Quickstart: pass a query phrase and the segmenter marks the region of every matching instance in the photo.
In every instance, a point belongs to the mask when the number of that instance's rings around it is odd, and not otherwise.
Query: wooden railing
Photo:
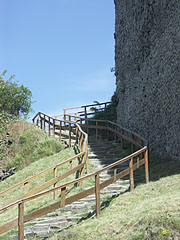
[[[62,129],[69,128],[70,131],[73,124],[76,125],[76,136],[78,136],[80,146],[82,149],[81,155],[83,152],[85,159],[87,156],[87,141],[82,138],[84,132],[81,129],[85,129],[90,135],[92,131],[98,139],[100,136],[115,140],[123,147],[125,141],[130,142],[132,154],[111,164],[110,165],[92,173],[81,177],[77,179],[55,187],[52,189],[37,193],[27,197],[22,198],[0,209],[1,212],[14,206],[18,206],[18,217],[15,219],[1,226],[0,227],[0,234],[4,233],[18,226],[19,240],[24,239],[24,223],[32,220],[57,209],[65,206],[85,197],[92,194],[96,194],[96,215],[99,216],[100,212],[100,191],[104,188],[123,177],[129,175],[130,179],[130,190],[134,190],[134,171],[141,166],[145,164],[145,179],[147,184],[149,182],[148,165],[148,149],[146,140],[137,134],[122,127],[115,123],[110,121],[96,120],[81,117],[76,114],[69,114],[71,121],[65,121],[54,119],[42,113],[38,113],[33,120],[35,123],[43,129],[48,130],[49,134],[54,133],[56,128]],[[25,215],[24,212],[25,203],[44,195],[46,199],[46,195],[52,192],[57,194],[58,191],[61,191],[61,195],[60,200],[43,208],[34,211]],[[73,195],[74,196],[67,197],[66,192],[67,187],[81,182],[82,183],[90,178],[95,178],[95,185],[90,188]],[[101,183],[100,182],[100,174],[110,169],[113,169],[113,176]],[[116,168],[124,162],[129,162],[129,167],[119,173]],[[71,124],[70,129],[68,124]]]
[[[67,129],[67,123],[68,125],[68,132],[69,144],[71,147],[72,133],[76,132],[75,133],[76,144],[80,143],[79,144],[80,148],[80,152],[74,156],[66,160],[48,168],[37,174],[27,179],[26,179],[19,183],[1,192],[0,193],[0,197],[9,192],[18,188],[22,186],[24,189],[24,195],[19,197],[16,199],[11,202],[13,202],[17,201],[35,194],[51,186],[56,187],[59,181],[61,181],[68,176],[78,171],[80,171],[80,176],[82,176],[84,172],[84,168],[86,164],[86,169],[88,173],[88,152],[87,154],[88,148],[87,150],[88,142],[88,136],[81,128],[78,124],[67,121],[59,120],[58,121],[44,114],[39,112],[33,119],[33,122],[40,127],[40,128],[48,131],[49,135],[51,135],[52,130],[54,135],[55,133],[55,127],[57,128],[58,127],[59,132],[59,136],[60,140],[62,136],[62,129]],[[34,187],[32,191],[27,190],[30,188],[30,183],[35,179],[46,174],[51,171],[53,171],[53,175],[54,177],[50,180],[39,186]],[[58,176],[58,168],[66,164],[69,164],[70,170]],[[72,168],[72,162],[77,159],[81,160],[80,161],[80,162],[76,167]],[[54,199],[58,198],[57,197],[57,192],[54,192]],[[0,210],[0,214],[2,212],[1,208]],[[72,132],[74,128],[75,130],[76,131]],[[47,127],[46,123],[48,123]]]
[[[93,117],[95,113],[95,112],[99,112],[104,110],[111,102],[105,102],[101,103],[98,103],[86,105],[70,108],[65,108],[64,111],[64,120],[71,119],[72,116],[74,116],[74,122],[76,119],[76,117],[82,117],[87,118],[89,116]],[[73,109],[73,113],[72,111]]]

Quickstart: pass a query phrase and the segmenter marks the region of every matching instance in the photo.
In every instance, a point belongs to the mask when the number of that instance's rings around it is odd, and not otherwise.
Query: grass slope
[[[41,159],[28,165],[28,166],[21,170],[17,171],[17,173],[0,183],[0,192],[14,185],[19,182],[32,176],[36,174],[69,158],[75,155],[73,148],[67,148],[56,154]],[[53,192],[44,196],[38,198],[29,202],[25,203],[25,214],[29,213],[33,211],[49,205],[59,200],[59,196],[56,201],[53,198]],[[7,205],[11,201],[23,195],[24,189],[23,185],[8,193],[6,193],[2,196],[0,196],[0,207]],[[33,180],[29,183],[29,191],[53,178],[53,170],[43,175],[38,177]],[[17,216],[17,205],[4,212],[0,214],[0,225],[1,225],[16,218]],[[83,190],[81,185],[77,186],[71,186],[67,187],[66,195],[70,196]],[[62,175],[65,171],[71,170],[69,164],[65,164],[65,165],[58,167],[58,176]],[[0,236],[0,239],[9,239],[12,234],[17,234],[17,230],[13,230]],[[72,174],[61,181],[57,184],[60,185],[66,182],[71,181],[75,179],[76,174]],[[85,188],[94,185],[94,179],[90,179],[90,180],[86,182],[83,186]],[[72,162],[72,167],[78,166],[78,161],[77,159]],[[90,164],[90,170],[92,170],[92,166]],[[59,193],[60,195],[60,190]]]
[[[69,239],[73,240],[88,239],[99,239],[106,240],[110,239],[141,240],[161,240],[172,239],[176,240],[180,239],[180,175],[175,175],[173,176],[165,177],[156,182],[151,182],[148,184],[139,185],[133,192],[128,192],[119,196],[118,198],[112,200],[108,208],[103,210],[99,218],[94,217],[94,218],[84,222],[75,227],[71,228],[71,230],[49,238],[50,240]]]
[[[21,170],[20,170],[15,174],[4,181],[0,183],[0,191],[1,191],[14,185],[17,183],[46,169],[49,167],[54,166],[55,164],[63,161],[74,155],[74,152],[72,148],[62,150],[60,153],[55,154],[52,156],[46,157],[32,163],[25,168]],[[49,194],[45,196],[47,197],[41,197],[36,200],[34,200],[25,204],[25,213],[28,213],[32,211],[47,205],[56,200],[53,200],[53,194]],[[23,185],[13,190],[8,193],[5,193],[4,195],[0,197],[0,207],[1,207],[7,204],[11,201],[23,195],[24,191],[24,187]],[[29,183],[29,191],[51,179],[52,179],[53,175],[53,171],[51,171],[43,175],[38,177],[33,180]],[[11,208],[0,215],[0,225],[13,219],[16,218],[17,214],[17,206]],[[59,174],[57,175],[59,175],[68,170],[69,170],[69,165],[67,164],[60,167],[58,168]],[[74,179],[74,175],[68,177],[68,181]],[[4,239],[6,238],[1,238]]]
[[[3,168],[7,168],[16,167],[17,169],[21,169],[27,166],[28,164],[46,156],[49,156],[59,152],[64,148],[62,144],[56,139],[49,138],[47,134],[42,130],[38,128],[32,124],[27,122],[23,120],[19,120],[17,121],[13,121],[8,124],[7,125],[4,131],[3,145],[0,149],[0,164]]]

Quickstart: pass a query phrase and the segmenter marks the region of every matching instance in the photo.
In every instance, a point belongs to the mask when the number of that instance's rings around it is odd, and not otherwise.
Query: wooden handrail
[[[62,162],[58,163],[57,164],[50,167],[31,177],[26,179],[21,182],[20,182],[9,188],[4,190],[5,191],[0,192],[0,196],[4,195],[4,194],[13,190],[22,185],[24,185],[28,183],[38,177],[54,169],[67,163],[71,162],[76,159],[80,157],[83,157],[86,153],[86,144],[88,140],[88,136],[81,128],[77,123],[72,122],[68,121],[61,120],[60,119],[61,123],[75,124],[84,137],[84,143],[80,153]],[[41,115],[43,115],[43,119],[45,119],[45,117],[49,117],[47,118],[53,120],[53,124],[55,124],[55,122],[53,118],[48,116],[49,115],[43,114],[45,113],[38,112],[33,119],[33,123],[35,121],[37,117],[41,118]],[[40,127],[43,128],[43,126]]]
[[[96,136],[97,138],[101,130],[107,130],[107,137],[109,137],[111,132],[113,134],[116,140],[120,138],[121,147],[123,144],[123,140],[126,140],[131,143],[132,154],[109,165],[99,170],[81,177],[72,181],[66,183],[59,186],[57,186],[58,177],[56,176],[51,182],[46,184],[54,183],[54,188],[48,190],[37,192],[31,196],[26,195],[20,199],[9,204],[0,209],[0,213],[5,210],[9,209],[13,206],[18,205],[18,218],[15,219],[1,226],[0,227],[0,234],[8,231],[17,226],[19,230],[19,240],[24,240],[24,223],[34,219],[64,206],[87,196],[94,193],[96,196],[96,215],[99,216],[100,212],[100,190],[106,187],[121,178],[125,176],[130,175],[130,190],[132,191],[134,188],[134,171],[141,166],[145,164],[145,179],[147,184],[149,182],[148,161],[148,152],[147,141],[143,138],[137,134],[133,132],[118,125],[118,124],[111,121],[90,119],[86,117],[83,118],[75,113],[71,115],[63,115],[68,116],[70,120],[74,119],[75,117],[75,121],[57,120],[47,115],[42,113],[38,113],[33,119],[33,123],[37,118],[37,124],[39,124],[38,121],[40,121],[40,127],[45,129],[45,122],[48,122],[48,131],[51,132],[50,126],[53,126],[53,129],[55,129],[55,124],[59,121],[59,126],[69,124],[71,131],[71,125],[74,125],[76,128],[76,136],[79,140],[81,152],[77,155],[64,161],[65,162],[72,162],[72,158],[76,159],[75,158],[80,155],[83,159],[80,165],[76,167],[77,169],[82,167],[82,172],[83,174],[84,163],[88,164],[87,147],[88,139],[88,135],[83,131],[81,127],[86,128],[89,133],[90,129],[94,128],[96,132]],[[54,197],[59,189],[61,192],[61,200],[45,207],[37,210],[24,216],[24,203],[37,198],[41,196],[44,196],[49,193],[54,192]],[[76,184],[82,182],[91,177],[95,177],[95,185],[88,189],[67,198],[65,194],[66,189],[69,185]],[[99,179],[99,175],[103,172],[113,168],[114,168],[114,176],[113,176],[101,183],[100,183]],[[129,167],[117,174],[117,166],[128,161],[129,163]],[[87,116],[87,111],[86,107],[90,107],[91,105],[85,105],[84,116]],[[135,152],[134,152],[134,146],[141,148]],[[24,180],[21,184],[28,182]],[[43,186],[40,186],[41,190],[43,190]],[[45,121],[43,126],[42,121]],[[74,107],[69,109],[75,109]],[[72,173],[72,170],[68,171]],[[93,124],[89,123],[93,122]],[[66,175],[67,173],[63,173]],[[100,104],[93,104],[98,105]],[[61,130],[60,135],[61,137]]]
[[[69,110],[78,109],[86,107],[91,107],[105,104],[110,104],[111,102],[110,101],[108,102],[98,103],[86,105],[78,106],[79,107],[66,108],[63,110]]]
[[[33,180],[37,177],[39,177],[39,176],[44,174],[54,169],[71,161],[82,156],[83,156],[84,152],[82,152],[66,160],[55,165],[50,167],[51,168],[46,169],[31,177],[26,179],[21,182],[20,182],[13,186],[1,192],[0,191],[0,196],[12,190],[13,190],[18,187],[22,185],[23,185],[28,182],[28,183]]]
[[[0,209],[0,212],[20,203],[22,201],[26,202],[27,201],[32,200],[36,198],[61,189],[73,184],[81,182],[96,175],[98,175],[114,167],[132,159],[133,158],[134,158],[142,153],[147,151],[147,147],[145,147],[128,156],[122,159],[118,160],[115,162],[103,168],[92,173],[88,174],[87,175],[74,180],[70,181],[55,188],[44,191],[33,195],[22,199],[14,202]]]

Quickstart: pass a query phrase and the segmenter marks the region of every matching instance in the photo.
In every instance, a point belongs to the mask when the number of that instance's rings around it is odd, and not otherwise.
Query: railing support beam
[[[149,176],[148,163],[148,147],[145,152],[145,157],[144,155],[145,159],[145,175],[146,183],[149,183]]]
[[[95,187],[96,201],[96,216],[99,217],[100,213],[100,181],[99,174],[98,174],[96,175],[95,176]]]
[[[129,161],[129,167],[130,181],[130,191],[133,191],[134,189],[134,182],[133,167],[133,156]]]
[[[24,240],[24,203],[23,201],[19,203],[18,206],[18,239],[20,240]]]

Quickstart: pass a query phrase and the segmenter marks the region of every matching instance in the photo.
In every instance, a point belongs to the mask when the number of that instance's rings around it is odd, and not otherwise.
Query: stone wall
[[[180,160],[180,0],[115,0],[116,21],[115,26],[115,50],[116,78],[117,92],[119,100],[117,111],[118,111],[118,121],[121,125],[134,131],[146,138],[149,142],[150,151],[163,158]]]

